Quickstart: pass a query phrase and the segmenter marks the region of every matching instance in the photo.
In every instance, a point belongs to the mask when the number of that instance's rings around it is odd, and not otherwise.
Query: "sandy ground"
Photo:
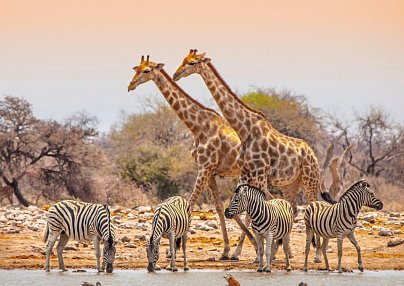
[[[194,269],[254,269],[258,266],[252,262],[255,257],[254,249],[247,238],[239,261],[219,261],[223,248],[223,242],[220,228],[214,228],[218,225],[217,214],[211,212],[195,213],[188,242],[188,250],[189,268]],[[368,223],[355,233],[361,247],[365,270],[404,270],[404,244],[393,247],[387,247],[387,244],[394,236],[378,236],[378,227],[388,227],[392,230],[396,230],[395,238],[404,239],[404,214],[400,214],[396,222],[388,221],[389,214],[379,212],[374,223]],[[117,238],[121,239],[126,236],[131,241],[118,243],[117,254],[114,267],[118,269],[134,269],[145,268],[147,264],[145,246],[144,235],[149,232],[152,211],[135,211],[119,208],[113,211],[117,226]],[[43,224],[37,229],[32,230],[25,226],[18,225],[18,220],[14,227],[20,231],[8,231],[3,230],[0,234],[0,268],[7,269],[43,269],[45,260],[44,251],[45,246],[42,240]],[[91,243],[79,243],[69,240],[68,247],[64,252],[65,266],[70,269],[95,268],[96,264],[94,250]],[[304,261],[305,235],[302,218],[304,214],[299,214],[298,221],[295,225],[291,238],[292,252],[294,256],[291,260],[292,269],[302,269]],[[344,242],[342,263],[344,268],[356,270],[357,266],[357,259],[355,247],[345,238]],[[233,220],[227,220],[231,249],[230,254],[234,251],[240,232],[238,227]],[[329,244],[328,256],[331,266],[335,269],[337,265],[337,251],[336,240],[332,239]],[[167,264],[164,251],[168,248],[168,239],[162,239],[161,251],[159,265],[164,268]],[[284,269],[284,252],[278,252],[273,269]],[[324,263],[313,264],[314,251],[312,248],[309,259],[309,269],[324,269]],[[51,269],[57,269],[58,264],[56,254],[51,257]],[[181,251],[177,255],[177,267],[182,268],[182,255]],[[206,230],[198,229],[208,224],[212,226]],[[46,217],[46,211],[41,211],[39,216]],[[9,224],[9,220],[3,224]]]

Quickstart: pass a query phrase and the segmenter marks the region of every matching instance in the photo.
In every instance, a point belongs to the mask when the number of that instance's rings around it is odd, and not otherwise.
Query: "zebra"
[[[225,216],[230,219],[237,215],[246,211],[251,218],[253,224],[251,224],[258,247],[258,253],[257,251],[259,267],[256,272],[271,272],[271,264],[276,248],[276,240],[283,244],[283,249],[285,254],[286,266],[286,270],[289,271],[292,269],[289,262],[289,247],[290,235],[294,219],[294,215],[292,207],[289,202],[283,199],[273,199],[265,202],[265,195],[260,189],[246,184],[243,184],[238,186],[232,199],[225,211]],[[266,241],[266,266],[263,268],[263,248],[264,238]]]
[[[69,238],[79,241],[86,241],[93,240],[97,262],[97,270],[102,273],[105,268],[107,273],[112,273],[116,250],[115,245],[116,245],[114,227],[111,222],[110,213],[107,205],[96,204],[81,202],[70,200],[66,200],[53,204],[49,210],[46,227],[44,233],[43,240],[46,244],[46,256],[45,271],[50,272],[50,256],[54,245],[58,237],[60,236],[57,248],[59,267],[62,271],[67,271],[64,264],[62,254]],[[102,268],[100,266],[100,242],[102,239],[104,243]]]
[[[146,235],[146,249],[148,261],[147,271],[151,272],[161,269],[155,265],[159,258],[159,251],[160,241],[162,236],[169,239],[171,256],[169,270],[174,271],[178,271],[175,264],[176,250],[180,248],[182,240],[182,248],[184,256],[184,271],[189,271],[186,253],[187,232],[188,232],[191,221],[191,211],[187,200],[179,196],[175,196],[170,198],[158,205],[155,211],[152,224],[152,230],[151,235]]]
[[[308,256],[310,249],[310,241],[312,241],[314,233],[324,238],[323,242],[321,246],[327,270],[331,271],[327,257],[326,249],[330,238],[337,238],[338,252],[338,272],[342,273],[341,263],[343,238],[347,236],[356,249],[358,257],[358,269],[363,273],[363,267],[360,247],[355,237],[354,232],[356,225],[358,213],[363,205],[380,210],[383,208],[383,203],[378,199],[374,195],[370,189],[370,185],[363,179],[354,183],[341,197],[338,203],[332,205],[321,201],[312,202],[306,209],[304,219],[306,227],[306,241],[304,271],[307,271],[307,266]],[[313,240],[313,245],[316,243]]]

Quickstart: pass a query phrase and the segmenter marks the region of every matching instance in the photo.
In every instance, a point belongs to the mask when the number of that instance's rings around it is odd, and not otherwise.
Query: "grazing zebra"
[[[180,196],[175,196],[170,198],[158,205],[155,211],[152,224],[152,232],[150,237],[146,235],[146,240],[147,244],[146,249],[148,260],[148,264],[147,268],[149,272],[159,269],[156,265],[156,263],[159,258],[159,251],[160,241],[162,236],[169,239],[171,256],[170,265],[169,270],[178,271],[175,264],[176,250],[180,248],[182,239],[182,246],[184,257],[184,269],[185,271],[189,270],[186,253],[186,248],[187,234],[191,220],[191,211],[188,202]]]
[[[63,271],[67,271],[64,265],[62,253],[70,237],[77,241],[86,241],[93,240],[97,261],[97,270],[103,272],[106,266],[107,273],[112,273],[116,250],[115,245],[115,235],[114,228],[111,222],[109,209],[106,205],[86,203],[70,200],[66,200],[54,204],[49,210],[47,223],[45,229],[43,241],[47,241],[46,248],[46,259],[45,270],[50,271],[50,255],[57,238],[60,236],[57,246],[57,250],[59,266]],[[100,241],[104,240],[103,258],[102,267],[100,267]]]
[[[257,271],[260,272],[264,271],[271,272],[271,264],[276,247],[275,239],[283,243],[283,249],[285,254],[286,266],[287,271],[291,270],[288,253],[289,247],[290,235],[294,218],[293,209],[288,201],[281,199],[273,199],[269,201],[265,201],[265,194],[257,188],[244,184],[238,186],[232,199],[225,211],[226,218],[231,218],[246,211],[252,220],[252,227],[257,242],[258,252],[259,267]],[[266,241],[266,266],[263,268],[263,248],[264,238]]]
[[[306,209],[304,219],[306,227],[306,236],[305,261],[303,270],[307,272],[307,266],[308,256],[310,249],[310,241],[312,241],[313,235],[316,234],[324,238],[323,242],[321,246],[326,268],[331,271],[328,261],[326,250],[328,242],[330,238],[337,238],[338,252],[338,272],[342,273],[341,263],[343,238],[347,236],[356,249],[358,257],[358,269],[362,272],[363,268],[360,248],[354,234],[354,230],[356,226],[358,213],[363,205],[380,210],[383,208],[383,204],[380,200],[376,198],[369,188],[369,184],[364,180],[360,180],[352,185],[341,197],[338,203],[331,205],[325,202],[316,201],[311,203]]]

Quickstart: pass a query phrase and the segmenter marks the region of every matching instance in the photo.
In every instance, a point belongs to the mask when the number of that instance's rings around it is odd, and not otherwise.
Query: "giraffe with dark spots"
[[[241,167],[240,184],[249,184],[266,191],[269,186],[282,190],[285,198],[292,204],[295,215],[297,215],[296,197],[300,187],[304,189],[307,199],[311,202],[316,201],[322,189],[320,178],[320,170],[316,156],[310,146],[303,140],[287,136],[276,130],[262,113],[250,107],[241,100],[230,88],[220,75],[209,58],[205,57],[205,53],[197,54],[197,50],[191,50],[177,69],[173,77],[175,81],[193,74],[199,74],[202,78],[225,117],[239,136],[241,141],[241,147],[239,163]],[[244,235],[242,234],[240,241],[232,258],[237,259],[241,251]],[[317,249],[316,260],[320,262],[320,249]],[[256,160],[255,154],[259,154],[260,160]]]
[[[148,56],[146,61],[142,55],[140,65],[134,68],[135,74],[128,87],[128,91],[134,90],[140,85],[149,81],[154,81],[160,91],[176,114],[192,133],[194,140],[193,148],[191,154],[197,163],[198,167],[198,172],[196,181],[192,192],[189,198],[189,203],[192,210],[196,201],[200,196],[201,192],[206,189],[210,191],[212,197],[219,217],[224,243],[224,249],[220,259],[224,260],[229,258],[230,245],[225,222],[223,203],[217,186],[215,176],[231,177],[240,175],[240,169],[237,160],[240,150],[240,140],[234,129],[215,111],[204,106],[190,96],[180,87],[173,81],[163,68],[164,64],[150,62]],[[240,219],[237,222],[243,230],[249,232]],[[253,235],[250,232],[248,235],[254,244]]]

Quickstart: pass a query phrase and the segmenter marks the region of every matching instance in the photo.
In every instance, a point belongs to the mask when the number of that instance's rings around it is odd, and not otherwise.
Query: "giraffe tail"
[[[331,196],[329,192],[322,192],[321,195],[322,198],[327,202],[331,204],[334,204],[338,202],[334,200]]]

